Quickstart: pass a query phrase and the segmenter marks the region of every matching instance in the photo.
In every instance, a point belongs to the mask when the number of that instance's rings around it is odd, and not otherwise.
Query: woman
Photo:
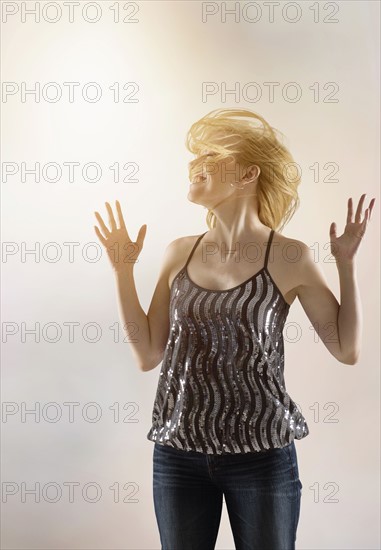
[[[362,216],[365,193],[360,199],[354,220],[352,198],[348,202],[347,222],[343,235],[337,238],[335,222],[330,225],[331,251],[336,260],[340,281],[341,301],[339,305],[309,247],[303,241],[287,238],[274,230],[292,216],[298,203],[297,188],[300,182],[298,174],[292,174],[293,158],[272,127],[259,115],[250,111],[218,109],[191,125],[186,146],[196,156],[190,164],[189,200],[208,209],[207,222],[209,230],[200,235],[177,238],[168,245],[148,314],[144,312],[139,302],[134,282],[133,267],[142,249],[147,225],[142,226],[134,243],[130,238],[117,200],[118,226],[108,202],[110,229],[106,227],[99,213],[95,213],[103,233],[95,226],[99,239],[106,248],[115,271],[123,320],[138,327],[138,338],[130,343],[140,370],[149,371],[162,362],[148,439],[153,441],[153,485],[155,510],[163,550],[212,550],[216,542],[224,495],[236,548],[240,550],[293,550],[295,545],[302,489],[294,440],[306,437],[309,431],[305,418],[287,392],[284,377],[284,351],[282,331],[291,305],[297,297],[327,349],[341,363],[352,365],[358,361],[361,336],[360,299],[356,281],[355,257],[370,218],[375,198]]]

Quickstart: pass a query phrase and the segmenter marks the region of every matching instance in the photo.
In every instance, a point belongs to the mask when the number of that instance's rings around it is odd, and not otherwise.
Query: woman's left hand
[[[331,222],[330,230],[331,252],[338,263],[352,263],[356,253],[365,234],[368,222],[370,220],[373,206],[375,202],[375,197],[371,200],[368,209],[366,207],[364,219],[361,221],[363,206],[366,194],[363,194],[360,198],[355,217],[355,221],[353,221],[353,203],[352,198],[349,198],[348,203],[347,220],[343,235],[337,237],[336,231],[337,227],[335,222]]]

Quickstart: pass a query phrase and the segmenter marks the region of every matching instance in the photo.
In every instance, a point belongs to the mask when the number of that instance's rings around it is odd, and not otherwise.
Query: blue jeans
[[[299,520],[302,484],[299,477],[296,449],[293,442],[285,447],[250,453],[214,455],[192,451],[177,450],[169,446],[154,443],[153,458],[153,492],[155,512],[159,530],[162,550],[214,550],[219,528],[224,495],[236,550],[295,550],[296,533]]]

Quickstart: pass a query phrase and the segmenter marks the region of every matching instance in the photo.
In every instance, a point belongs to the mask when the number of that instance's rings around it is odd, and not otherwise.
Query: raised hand
[[[375,202],[375,197],[371,200],[368,208],[366,208],[364,218],[361,222],[363,206],[366,194],[363,194],[360,199],[353,222],[353,203],[352,198],[349,198],[346,224],[343,235],[337,237],[336,231],[337,227],[335,222],[331,222],[330,230],[331,252],[337,262],[344,263],[352,263],[362,240],[365,234],[368,222],[370,220],[373,206]]]
[[[99,213],[95,211],[95,215],[103,232],[103,235],[98,227],[94,226],[97,236],[106,249],[113,268],[117,273],[127,269],[132,269],[134,263],[136,263],[142,249],[147,227],[146,225],[143,225],[138,232],[137,241],[133,242],[130,238],[126,228],[121,208],[119,201],[116,200],[116,209],[118,214],[119,224],[120,227],[117,226],[111,206],[108,202],[105,203],[109,216],[109,223],[112,231],[107,227]]]

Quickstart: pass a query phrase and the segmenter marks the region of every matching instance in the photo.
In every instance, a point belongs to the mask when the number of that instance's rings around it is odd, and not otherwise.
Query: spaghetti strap
[[[194,245],[189,255],[185,265],[184,264],[184,269],[186,268],[199,242],[202,238],[208,231],[206,231],[206,232],[199,236]]]
[[[268,258],[271,245],[274,232],[274,229],[271,229],[267,246],[266,250],[264,266],[264,269],[267,269]]]

